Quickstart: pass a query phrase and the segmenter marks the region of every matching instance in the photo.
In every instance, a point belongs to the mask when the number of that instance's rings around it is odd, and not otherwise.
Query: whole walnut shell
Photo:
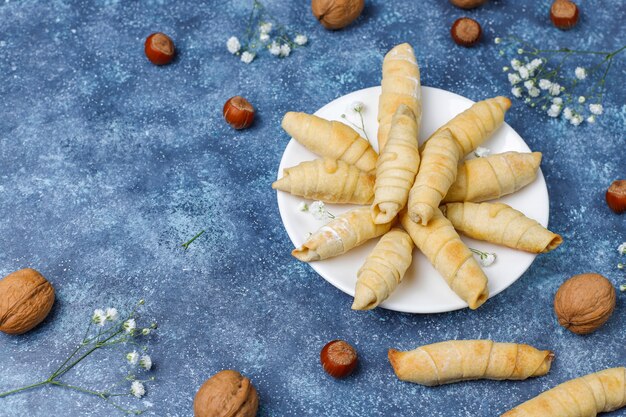
[[[465,9],[472,9],[480,6],[487,2],[487,0],[450,0],[450,1],[454,6]]]
[[[244,377],[238,372],[234,370],[225,370],[219,372],[209,379],[201,386],[194,399],[194,413],[195,417],[252,417],[256,416],[259,401],[256,390],[248,378]]]
[[[554,307],[559,323],[566,328],[577,334],[587,334],[594,331],[605,323],[613,313],[616,302],[616,291],[612,284],[604,276],[594,273],[587,273],[574,276],[562,284],[555,296]]]
[[[312,11],[315,16],[325,28],[334,30],[343,28],[347,26],[359,17],[364,7],[364,0],[312,0]]]
[[[32,329],[44,320],[50,311],[55,299],[55,293],[51,284],[36,270],[28,268],[13,272],[0,280],[0,331],[10,334],[22,334]]]

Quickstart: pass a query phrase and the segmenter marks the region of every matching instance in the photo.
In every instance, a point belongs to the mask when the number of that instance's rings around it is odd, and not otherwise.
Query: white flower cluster
[[[484,157],[485,157],[491,154],[491,150],[488,148],[479,146],[475,149],[474,154],[477,158]]]
[[[298,46],[305,46],[308,42],[308,37],[300,33],[292,40],[281,26],[277,30],[278,33],[274,40],[271,40],[272,32],[275,26],[270,22],[263,21],[258,24],[258,41],[267,48],[271,55],[283,58],[289,56],[294,48]],[[240,54],[241,61],[247,64],[251,63],[255,58],[258,51],[258,47],[255,39],[248,39],[243,43],[247,46],[242,49],[242,44],[237,37],[233,36],[228,39],[226,45],[228,51],[232,54]]]
[[[94,310],[92,317],[92,323],[100,326],[104,326],[108,322],[113,322],[117,320],[119,315],[117,309],[113,308],[107,308],[106,310],[98,309]]]
[[[311,214],[316,220],[322,221],[334,218],[335,216],[330,213],[326,208],[325,203],[321,201],[315,201],[309,205],[303,202],[298,205],[298,210],[302,212],[307,212]]]

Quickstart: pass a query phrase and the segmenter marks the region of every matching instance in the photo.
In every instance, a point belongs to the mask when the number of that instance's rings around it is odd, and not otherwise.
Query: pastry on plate
[[[293,250],[291,255],[304,262],[308,262],[326,259],[343,254],[351,249],[360,245],[373,238],[380,236],[389,231],[391,227],[391,223],[379,225],[375,224],[372,219],[369,207],[354,209],[338,216],[312,234],[302,246]]]
[[[379,125],[378,134],[379,153],[381,153],[386,145],[391,125],[392,118],[399,106],[403,104],[410,108],[415,116],[419,131],[422,114],[420,72],[413,49],[407,42],[393,47],[386,55],[383,62],[381,89],[381,94],[379,99],[378,118]]]
[[[312,200],[319,200],[329,203],[344,203],[364,205],[372,203],[374,196],[374,188],[375,176],[364,172],[352,165],[340,160],[316,159],[317,160],[303,162],[296,166],[284,170],[283,177],[272,184],[272,188],[283,191]]]
[[[480,203],[466,202],[462,203],[450,203],[442,206],[442,210],[457,231],[472,238],[534,253],[546,253],[557,248],[563,241],[561,236],[552,232],[545,228],[536,221],[527,217],[522,213],[503,203],[490,203],[486,202]]]
[[[412,261],[412,253],[414,245],[409,235],[404,231],[398,228],[394,228],[383,236],[366,259],[364,264],[358,271],[353,305],[351,309],[360,310],[366,310],[373,309],[390,296],[393,291],[397,288]]]
[[[372,208],[372,216],[375,223],[382,224],[390,222],[406,205],[409,192],[413,184],[420,162],[420,158],[417,139],[418,131],[418,126],[413,113],[410,108],[401,104],[393,117],[388,142],[378,159],[374,192],[375,196]]]
[[[499,198],[506,195],[511,194],[531,183],[535,180],[542,157],[540,152],[525,153],[515,152],[506,152],[501,154],[497,154],[465,161],[460,164],[457,170],[457,179],[451,186],[442,203],[467,201],[474,202],[480,202]]]
[[[409,234],[416,245],[429,260],[434,267],[441,275],[455,293],[469,305],[470,309],[476,309],[488,299],[489,295],[486,276],[474,258],[472,253],[462,241],[449,220],[437,209],[433,217],[427,226],[423,226],[412,221],[405,210],[400,215],[400,220],[402,225]]]
[[[398,351],[394,349],[389,349],[388,358],[398,378],[402,380],[428,386],[435,386],[462,381],[481,379],[504,380],[521,380],[547,374],[550,369],[554,356],[552,352],[547,350],[539,350],[526,344],[500,343],[489,340],[453,340],[422,346],[410,351]]]
[[[283,118],[282,126],[285,131],[305,147],[318,155],[331,159],[344,161],[367,173],[373,172],[376,168],[377,154],[366,139],[362,138],[354,129],[338,121],[329,121],[314,115],[296,112],[287,112]]]

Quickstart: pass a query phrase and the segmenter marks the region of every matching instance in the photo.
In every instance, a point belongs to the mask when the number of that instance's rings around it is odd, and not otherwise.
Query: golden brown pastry
[[[542,393],[536,397],[527,401],[505,413],[500,417],[594,417],[599,413],[614,411],[626,406],[626,368],[619,367],[607,369],[578,378],[570,380]]]
[[[387,142],[393,116],[400,104],[408,106],[415,115],[419,133],[422,115],[420,73],[413,49],[407,42],[393,47],[386,55],[383,62],[383,75],[381,85],[381,94],[379,101],[378,120],[379,124],[378,135],[379,152],[381,154]]]
[[[289,112],[283,117],[282,126],[285,131],[309,150],[321,156],[335,160],[341,160],[356,167],[365,172],[373,172],[376,168],[377,155],[367,140],[363,138],[352,128],[338,121],[329,121],[322,118],[304,113]]]
[[[426,226],[438,208],[439,204],[456,178],[458,164],[462,156],[461,149],[447,128],[436,132],[425,145],[422,154],[421,166],[410,192],[408,202],[408,211],[410,218],[415,222]]]
[[[476,203],[466,202],[464,203],[452,203],[442,206],[442,210],[457,231],[469,237],[533,253],[545,253],[557,248],[563,241],[561,236],[546,229],[536,221],[527,217],[522,213],[503,203]]]
[[[474,202],[480,202],[499,198],[517,191],[535,180],[542,157],[540,152],[525,153],[513,152],[505,152],[462,162],[458,167],[456,181],[452,184],[442,203],[467,201]]]
[[[480,145],[503,123],[505,113],[512,104],[508,98],[499,96],[478,102],[465,111],[455,117],[435,132],[424,145],[422,156],[422,163],[409,197],[408,212],[411,219],[423,225],[427,225],[433,213],[448,192],[449,188],[456,179],[458,164],[467,155]],[[453,146],[453,141],[458,146]]]
[[[393,117],[388,142],[378,159],[377,165],[375,187],[375,196],[372,208],[372,216],[375,223],[382,224],[390,222],[406,205],[409,192],[413,184],[420,162],[420,157],[418,147],[418,125],[410,108],[401,104]]]
[[[390,296],[399,284],[410,265],[412,261],[413,242],[406,232],[398,228],[394,228],[383,236],[366,259],[365,264],[358,270],[354,301],[351,309],[358,310],[366,310],[373,309]]]
[[[391,223],[380,225],[374,224],[368,207],[354,209],[339,216],[338,216],[310,236],[302,246],[293,250],[291,255],[304,262],[308,262],[326,259],[332,257],[343,254],[353,248],[362,244],[371,239],[382,235],[391,229]]]
[[[476,309],[488,299],[489,294],[487,284],[487,278],[470,251],[457,234],[449,220],[444,217],[438,208],[433,217],[426,227],[413,222],[405,211],[400,214],[401,224],[409,234],[417,247],[421,250],[455,293],[469,305],[470,309]]]
[[[526,344],[500,343],[489,340],[452,340],[419,347],[413,350],[405,352],[389,349],[388,358],[398,378],[402,380],[428,386],[435,386],[462,381],[480,379],[503,380],[521,380],[547,374],[550,369],[554,354],[547,350],[539,350]]]
[[[327,159],[315,159],[317,160],[303,162],[296,166],[284,170],[283,177],[272,184],[272,188],[283,191],[312,200],[319,200],[329,203],[372,204],[374,196],[374,188],[375,176],[364,172],[345,162]]]

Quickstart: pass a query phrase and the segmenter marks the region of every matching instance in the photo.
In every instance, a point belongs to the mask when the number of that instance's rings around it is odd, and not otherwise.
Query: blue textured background
[[[507,119],[532,148],[544,153],[543,169],[551,197],[550,228],[562,234],[566,242],[555,252],[540,256],[516,284],[477,310],[422,316],[385,311],[351,312],[351,300],[289,255],[292,247],[281,222],[271,185],[288,138],[280,129],[281,116],[290,109],[312,112],[338,96],[379,83],[382,55],[395,44],[406,41],[414,44],[422,70],[423,84],[443,88],[476,100],[510,91],[492,39],[513,33],[546,47],[563,46],[612,50],[625,44],[623,1],[581,1],[581,24],[567,33],[553,28],[547,17],[550,1],[493,1],[476,11],[464,12],[443,1],[369,0],[362,17],[346,31],[327,32],[311,17],[309,1],[265,1],[280,21],[309,35],[310,45],[281,61],[266,53],[247,66],[225,51],[226,38],[244,33],[250,1],[4,1],[0,9],[0,275],[28,266],[38,269],[56,286],[57,301],[49,318],[35,330],[18,338],[0,334],[0,391],[45,378],[80,337],[94,307],[127,306],[142,297],[147,300],[144,317],[158,321],[160,327],[150,346],[158,381],[148,386],[149,415],[190,416],[194,393],[204,380],[223,368],[236,368],[252,379],[261,396],[260,416],[494,416],[564,380],[612,366],[626,365],[625,298],[619,295],[617,310],[606,326],[590,336],[576,336],[557,325],[552,309],[554,291],[569,275],[589,271],[601,272],[617,285],[626,281],[626,273],[616,270],[618,244],[626,240],[625,217],[611,213],[604,202],[604,191],[613,179],[626,176],[624,56],[611,72],[604,114],[595,125],[576,128],[541,115],[516,101]],[[549,376],[522,382],[480,381],[428,388],[397,381],[386,359],[387,348],[409,349],[422,344],[455,338],[486,338],[527,343],[556,351],[557,359]],[[99,399],[53,387],[0,399],[1,416],[114,416],[116,411]],[[357,347],[362,361],[356,375],[338,382],[325,375],[318,362],[319,349],[332,338],[345,338]],[[66,376],[67,381],[102,389],[124,373],[123,349],[110,349]],[[238,133],[225,124],[220,113],[226,99],[238,93],[250,99],[259,113],[253,128]],[[168,33],[176,43],[179,58],[170,66],[154,67],[143,56],[143,39],[154,30]],[[485,39],[477,48],[465,49],[452,44],[448,30],[453,20],[466,13],[483,24]],[[208,231],[185,252],[179,246],[201,229]]]

